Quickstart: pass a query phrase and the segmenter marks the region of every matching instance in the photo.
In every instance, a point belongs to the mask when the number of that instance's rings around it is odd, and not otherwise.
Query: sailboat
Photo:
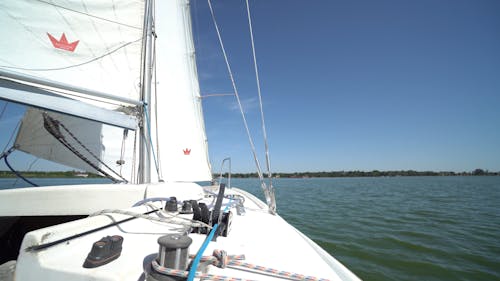
[[[223,184],[201,185],[197,182],[213,180],[201,105],[188,0],[98,0],[70,1],[17,0],[0,2],[0,9],[0,99],[28,106],[12,146],[2,152],[0,158],[6,162],[17,153],[24,153],[109,178],[113,183],[48,186],[0,190],[0,259],[0,279],[11,280],[354,280],[359,280],[352,272],[277,214],[272,184],[261,183],[266,203],[242,189]]]

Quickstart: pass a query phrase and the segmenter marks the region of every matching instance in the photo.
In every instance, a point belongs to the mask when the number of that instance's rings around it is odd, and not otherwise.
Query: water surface
[[[500,280],[500,177],[487,176],[483,177],[420,177],[280,179],[274,180],[279,214],[321,246],[364,280],[454,280]],[[32,179],[40,185],[91,183],[100,183],[103,179]],[[232,185],[248,190],[263,199],[257,179],[232,179]],[[0,188],[10,188],[15,183],[22,186],[24,182],[11,179],[0,179]]]
[[[281,179],[275,181],[279,214],[315,241],[364,280],[500,280],[500,177],[421,177]],[[242,186],[260,195],[260,191],[251,187],[255,180],[235,180],[233,186]]]

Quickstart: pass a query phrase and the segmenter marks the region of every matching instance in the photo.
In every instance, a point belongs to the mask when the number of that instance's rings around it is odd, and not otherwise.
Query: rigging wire
[[[28,171],[31,171],[32,168],[35,163],[39,161],[38,160],[41,158],[37,157],[31,162],[31,163],[28,168]]]
[[[14,143],[7,151],[7,148],[12,141],[17,131],[21,124],[21,120],[20,120],[12,132],[10,137],[8,141],[2,151],[2,154],[0,154],[0,159],[4,158],[5,156],[5,161],[7,161],[7,156],[11,153],[16,149],[16,145]],[[17,184],[17,180],[20,178],[24,178],[22,177],[23,176],[19,177],[14,182],[12,186],[14,186]],[[10,167],[9,169],[17,176],[18,174]],[[0,115],[0,119],[2,118],[3,112]],[[32,184],[32,183],[28,181],[28,183]],[[6,107],[5,105],[4,110]],[[7,102],[6,105],[8,104]],[[31,164],[30,167],[31,169]]]
[[[22,122],[23,121],[19,120],[16,126],[12,132],[10,137],[8,141],[2,151],[4,152],[12,141],[15,135],[15,134],[20,126]],[[0,114],[0,118],[1,120],[1,116]]]
[[[202,99],[210,97],[215,97],[230,96],[234,96],[234,93],[217,93],[219,94],[215,93],[217,94],[206,94],[199,97]]]
[[[128,130],[126,129],[123,130],[123,135],[122,140],[120,154],[120,158],[117,162],[120,168],[119,174],[122,175],[122,169],[124,163],[125,165],[125,161],[124,159],[125,155],[126,141],[128,134]]]
[[[151,147],[151,151],[153,155],[153,158],[155,165],[156,170],[159,177],[160,177],[159,165],[157,159],[152,139],[151,132],[150,120],[146,104],[144,104],[144,110],[147,126],[148,127],[147,130],[148,132],[147,141],[149,140]],[[146,138],[146,136],[143,137]]]
[[[7,155],[11,153],[16,149],[16,145],[14,143],[13,146],[7,152],[7,148],[12,141],[22,122],[23,121],[19,120],[16,126],[12,132],[10,137],[8,141],[2,151],[4,152],[0,155],[0,159],[4,157],[4,156],[7,157]],[[19,177],[14,181],[13,186],[15,186],[16,185],[19,178]],[[0,114],[0,118],[1,120],[1,116]],[[31,169],[31,164],[30,167]]]
[[[36,157],[31,163],[28,167],[27,171],[29,172],[30,170],[31,172],[33,165],[41,158]],[[14,186],[16,185],[19,179],[20,178],[17,178],[13,185]]]
[[[135,130],[134,133],[134,140],[132,158],[131,177],[131,182],[133,183],[137,183],[136,179],[138,175],[138,170],[136,175],[136,163],[137,157],[136,159],[137,153],[137,146],[138,134],[138,130]]]
[[[220,31],[216,20],[214,11],[211,2],[211,0],[207,0],[211,15],[211,17],[215,27],[219,42],[225,61],[232,85],[233,89],[243,121],[244,125],[251,148],[254,160],[256,165],[257,171],[258,176],[261,183],[261,187],[265,195],[267,204],[271,213],[274,214],[276,213],[276,207],[273,193],[271,187],[267,187],[265,183],[260,163],[258,159],[255,147],[246,118],[236,85],[225,48],[222,39]]]
[[[39,186],[35,183],[29,180],[23,176],[10,165],[7,159],[7,156],[4,156],[4,161],[7,167],[19,178],[35,187],[37,187]]]
[[[7,107],[9,103],[7,102],[5,102],[5,103],[2,110],[0,114],[0,119],[2,119],[3,115],[6,110]]]
[[[32,182],[26,178],[12,167],[8,161],[7,157],[14,151],[16,150],[16,147],[14,146],[13,145],[10,149],[0,155],[0,159],[2,159],[3,158],[6,165],[17,177],[30,184],[33,186],[38,187],[38,186],[36,183]]]
[[[264,140],[266,160],[267,170],[269,180],[270,188],[273,189],[272,184],[272,178],[269,151],[268,141],[264,115],[262,99],[260,82],[257,62],[256,55],[253,31],[251,16],[249,5],[249,1],[247,0],[246,1],[247,15],[252,49],[254,65],[254,69],[255,73],[260,108],[261,120],[262,131]]]
[[[163,176],[161,168],[160,145],[159,137],[158,132],[158,93],[157,84],[158,86],[157,75],[156,52],[157,48],[156,43],[157,36],[154,29],[156,22],[155,23],[156,15],[156,10],[155,6],[157,2],[153,1],[153,10],[155,13],[152,18],[153,32],[153,38],[152,49],[153,47],[152,56],[152,62],[154,86],[154,101],[155,99],[154,105],[155,129],[156,149],[158,157],[155,161],[157,172],[158,178],[160,182],[163,181]],[[153,145],[152,146],[152,150],[154,150]],[[151,131],[148,132],[151,134]]]

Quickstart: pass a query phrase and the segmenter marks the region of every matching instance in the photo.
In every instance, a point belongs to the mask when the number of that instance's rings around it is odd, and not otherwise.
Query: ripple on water
[[[280,214],[315,241],[362,278],[368,280],[500,280],[500,203],[500,177],[436,177],[422,178],[410,178],[334,179],[285,181],[288,189],[280,194],[286,203],[280,207]]]

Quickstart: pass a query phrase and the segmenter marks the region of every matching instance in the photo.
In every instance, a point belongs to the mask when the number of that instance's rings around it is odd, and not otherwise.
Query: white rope
[[[126,215],[134,217],[139,218],[165,223],[180,225],[184,226],[197,227],[206,227],[210,229],[213,227],[200,221],[197,221],[181,217],[176,216],[166,217],[165,218],[155,217],[148,215],[123,210],[115,209],[106,209],[99,211],[88,216],[91,217],[106,214],[119,214]],[[185,220],[186,222],[175,221],[174,219]],[[161,213],[164,215],[167,213]]]
[[[265,195],[267,204],[269,207],[269,211],[273,214],[275,214],[276,210],[274,195],[271,188],[266,186],[259,161],[257,155],[255,147],[249,128],[240,98],[238,92],[232,72],[221,36],[214,12],[211,4],[211,0],[207,0],[211,14],[212,19],[215,27],[219,42],[222,51],[233,88],[234,92],[243,121],[244,125],[251,148],[254,159],[256,165],[257,171],[258,176],[261,183],[261,187]]]

